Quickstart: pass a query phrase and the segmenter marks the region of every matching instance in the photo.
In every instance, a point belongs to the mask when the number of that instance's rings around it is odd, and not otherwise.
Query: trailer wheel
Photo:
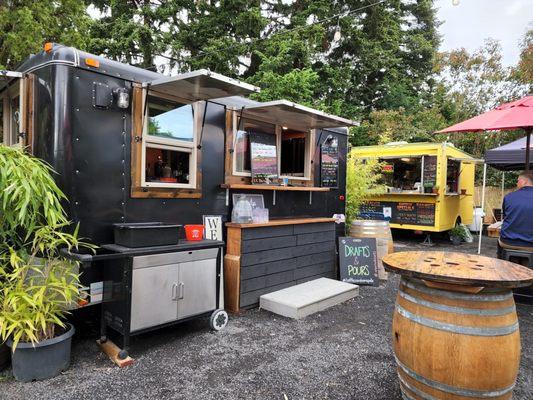
[[[219,331],[226,327],[227,324],[229,319],[228,315],[226,311],[221,309],[217,309],[219,310],[216,310],[211,314],[209,324],[210,322],[210,328],[215,331]]]

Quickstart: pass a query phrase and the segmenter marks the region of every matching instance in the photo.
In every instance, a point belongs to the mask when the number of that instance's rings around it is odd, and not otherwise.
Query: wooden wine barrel
[[[393,239],[388,221],[370,220],[356,220],[352,222],[350,229],[350,237],[363,238],[368,237],[377,239],[378,278],[385,280],[388,275],[384,268],[381,259],[388,254],[394,252]]]
[[[386,256],[382,261],[388,270],[402,275],[396,302],[392,328],[393,347],[403,399],[430,400],[438,399],[455,400],[489,399],[498,400],[511,398],[519,368],[520,352],[520,338],[516,310],[511,288],[533,283],[533,272],[521,266],[500,260],[468,254],[435,252],[401,252]]]
[[[484,290],[476,294],[469,294],[429,288],[423,282],[413,279],[403,278],[398,293],[393,321],[393,346],[398,367],[401,389],[408,399],[425,399],[429,398],[446,399],[507,399],[511,397],[518,371],[520,355],[520,341],[517,317],[512,293],[508,290]]]

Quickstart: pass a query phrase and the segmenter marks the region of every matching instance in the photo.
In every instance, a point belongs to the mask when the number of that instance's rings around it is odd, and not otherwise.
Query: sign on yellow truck
[[[412,143],[398,142],[384,145],[355,147],[351,154],[360,159],[378,159],[382,166],[382,179],[387,188],[387,194],[369,197],[361,207],[360,214],[363,218],[371,218],[379,213],[389,220],[392,228],[437,232],[447,231],[459,223],[468,224],[472,223],[474,210],[473,200],[475,164],[482,161],[456,148],[450,143]]]

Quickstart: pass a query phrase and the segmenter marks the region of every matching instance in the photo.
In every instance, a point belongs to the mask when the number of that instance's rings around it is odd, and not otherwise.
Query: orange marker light
[[[44,44],[44,48],[43,46],[45,52],[50,53],[52,51],[53,47],[53,43],[52,42],[48,42]]]
[[[91,58],[86,58],[85,61],[86,65],[91,66],[89,67],[99,68],[99,61]]]

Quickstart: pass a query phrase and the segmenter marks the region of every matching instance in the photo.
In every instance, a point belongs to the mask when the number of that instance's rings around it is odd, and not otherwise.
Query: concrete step
[[[270,311],[276,314],[295,319],[299,319],[311,314],[321,311],[355,297],[359,294],[359,286],[327,278],[320,278],[260,296],[260,308]]]

